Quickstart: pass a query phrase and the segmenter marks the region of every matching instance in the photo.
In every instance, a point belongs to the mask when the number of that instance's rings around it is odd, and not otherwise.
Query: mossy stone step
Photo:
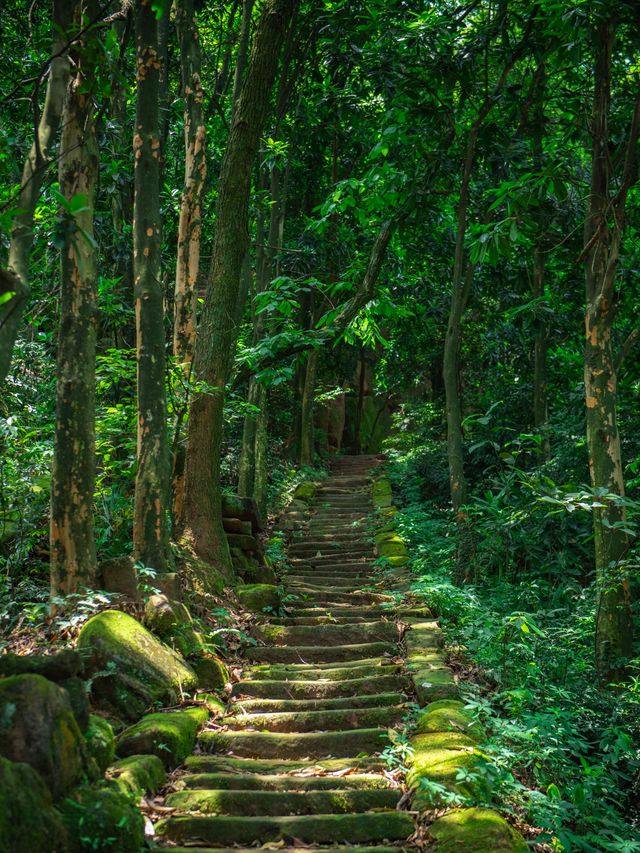
[[[301,758],[349,757],[365,753],[373,753],[381,751],[386,744],[388,737],[386,728],[363,728],[341,731],[300,733],[296,732],[279,733],[246,731],[202,731],[198,738],[198,743],[203,752],[216,753],[228,753],[241,757],[296,759]]]
[[[375,659],[355,660],[346,665],[343,661],[331,664],[302,664],[297,666],[293,664],[271,665],[262,665],[245,669],[245,675],[258,680],[283,681],[303,681],[312,679],[331,681],[343,681],[398,673],[402,671],[402,665],[389,658]]]
[[[203,773],[225,773],[242,775],[251,774],[263,774],[274,775],[289,774],[295,780],[297,774],[301,774],[303,778],[310,778],[310,774],[319,773],[337,773],[342,772],[367,773],[382,772],[386,766],[385,762],[378,757],[371,756],[345,757],[314,760],[306,759],[294,760],[272,759],[261,759],[223,755],[212,755],[196,754],[188,757],[183,765],[188,772]]]
[[[232,714],[266,712],[302,712],[320,710],[326,710],[368,708],[388,706],[399,704],[407,698],[400,692],[378,692],[370,695],[361,695],[341,696],[334,698],[283,699],[265,698],[242,699],[233,704],[228,711]]]
[[[340,588],[346,591],[360,591],[363,586],[371,584],[372,580],[369,571],[363,571],[361,575],[343,575],[338,572],[326,574],[307,570],[307,573],[297,572],[291,572],[286,577],[288,586],[293,589],[296,585],[301,584],[308,587],[314,587],[324,589]]]
[[[361,813],[376,809],[395,809],[403,792],[392,789],[315,791],[227,790],[188,790],[172,793],[166,799],[166,806],[182,811],[209,814],[248,816],[273,815],[296,815]]]
[[[353,617],[367,617],[371,620],[384,617],[393,618],[395,615],[395,611],[386,611],[377,605],[366,607],[358,607],[341,604],[337,604],[330,607],[322,606],[302,608],[292,608],[287,611],[289,618],[325,616],[326,617],[342,617],[346,618]]]
[[[349,644],[330,646],[308,646],[304,645],[294,646],[269,646],[255,647],[248,649],[246,654],[247,658],[254,661],[271,662],[327,662],[350,661],[374,656],[393,655],[397,653],[397,644],[386,642],[368,642],[370,643]]]
[[[235,683],[232,688],[232,697],[247,696],[259,697],[275,702],[283,699],[292,701],[301,700],[325,700],[338,697],[343,701],[355,696],[374,695],[387,691],[404,690],[409,688],[409,680],[398,674],[373,676],[348,680],[325,681],[311,680],[287,681],[283,680],[265,680],[243,681]]]
[[[355,844],[366,842],[403,840],[414,832],[413,820],[409,814],[397,811],[359,814],[271,817],[195,816],[172,816],[158,823],[155,832],[162,838],[179,842],[191,839],[196,839],[220,845],[247,844],[297,840],[305,844],[322,844],[340,842]]]
[[[373,774],[359,774],[353,773],[346,775],[339,771],[339,775],[298,776],[283,774],[248,774],[242,775],[235,773],[195,773],[181,777],[178,781],[187,790],[208,789],[258,790],[279,791],[307,791],[361,789],[388,789],[389,783],[385,776]]]
[[[262,713],[239,713],[232,716],[224,716],[222,723],[232,729],[243,730],[247,729],[283,733],[306,732],[329,732],[342,731],[350,728],[357,729],[365,729],[392,725],[403,717],[406,711],[399,705],[377,707]]]
[[[290,626],[264,625],[259,627],[254,631],[254,635],[266,642],[278,645],[288,644],[303,645],[316,641],[320,645],[347,644],[359,644],[376,641],[399,642],[398,626],[393,622],[373,621],[356,625],[339,625],[323,624],[311,626]]]
[[[356,852],[353,846],[325,846],[312,848],[319,853],[404,853],[403,848],[378,845],[374,846],[367,846],[359,845]],[[171,846],[172,853],[209,853],[213,850],[217,853],[256,853],[256,847],[247,848],[235,847],[231,848],[211,847],[179,847]],[[278,853],[309,853],[310,847],[299,848],[283,846],[277,848]]]
[[[334,590],[321,590],[308,586],[299,585],[295,590],[288,590],[295,594],[297,601],[314,602],[325,604],[352,603],[355,605],[372,604],[378,603],[389,600],[389,596],[378,593],[364,592],[347,592],[341,593]]]
[[[322,613],[320,615],[310,616],[300,616],[274,617],[270,619],[268,624],[284,626],[341,624],[350,625],[360,624],[372,621],[376,618],[375,615],[361,616],[346,616],[348,615],[334,616]]]

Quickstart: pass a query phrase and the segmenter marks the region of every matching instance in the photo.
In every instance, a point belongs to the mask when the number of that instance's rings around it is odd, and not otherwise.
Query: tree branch
[[[627,337],[621,346],[614,361],[614,368],[617,374],[620,370],[626,357],[630,354],[636,344],[640,339],[640,327],[633,330]]]

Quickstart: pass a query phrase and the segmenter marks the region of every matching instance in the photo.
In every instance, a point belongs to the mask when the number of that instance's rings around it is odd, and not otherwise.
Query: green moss
[[[421,780],[424,779],[444,786],[449,790],[465,796],[483,795],[487,794],[486,785],[483,779],[459,783],[456,778],[459,770],[472,768],[476,764],[479,753],[473,739],[459,732],[437,732],[439,733],[418,734],[411,738],[412,754],[410,760],[410,769],[407,775],[407,782],[410,788],[415,791],[414,807],[418,809],[434,805],[432,795],[421,795]]]
[[[451,671],[445,667],[439,668],[429,667],[413,671],[412,675],[416,694],[420,705],[427,705],[434,701],[442,699],[459,698],[459,689]]]
[[[124,731],[117,740],[117,752],[119,756],[129,756],[139,754],[153,754],[158,756],[167,768],[173,769],[182,762],[193,749],[198,729],[209,717],[209,711],[201,706],[163,713],[155,713],[146,715],[137,723]]]
[[[515,830],[499,815],[490,809],[474,808],[453,810],[429,826],[429,833],[436,842],[434,853],[508,853],[525,853],[529,848],[520,834]]]
[[[59,853],[66,850],[66,833],[59,815],[53,808],[51,795],[42,778],[32,767],[23,763],[15,763],[0,757],[0,849],[5,853]]]
[[[272,612],[277,612],[281,605],[280,593],[277,587],[269,584],[248,584],[237,587],[237,594],[243,607],[250,611],[255,613]]]
[[[56,800],[80,781],[87,767],[85,743],[71,708],[68,692],[39,675],[26,674],[13,676],[0,680],[0,753],[8,760],[27,763],[40,773]]]
[[[70,844],[69,849],[73,853],[81,853],[98,850],[102,853],[139,853],[144,840],[144,819],[129,797],[109,787],[96,789],[88,788],[79,790],[73,799],[66,799],[63,810],[63,819],[67,829]]]
[[[450,731],[457,731],[467,735],[477,741],[481,741],[484,735],[482,728],[478,723],[474,722],[464,710],[464,703],[454,699],[445,699],[431,703],[419,717],[416,724],[416,733],[420,734]]]
[[[115,738],[113,730],[109,722],[100,716],[92,714],[89,719],[89,725],[85,735],[86,740],[89,753],[95,760],[102,774],[113,760],[115,752]]]
[[[149,705],[157,701],[174,702],[180,698],[182,691],[190,693],[197,685],[196,675],[179,654],[161,642],[134,618],[124,613],[112,610],[99,613],[85,624],[78,637],[78,648],[88,657],[90,671],[94,673],[92,695],[97,705],[103,704],[113,708],[126,719],[137,719]]]
[[[196,674],[198,681],[198,687],[202,689],[212,690],[224,688],[229,680],[229,674],[227,668],[222,660],[213,655],[205,654],[189,661]]]
[[[315,497],[317,488],[315,483],[311,482],[302,482],[296,488],[293,497],[294,500],[302,501],[306,504],[311,503]]]
[[[155,755],[134,755],[118,760],[115,764],[108,768],[107,774],[110,784],[124,794],[134,797],[138,799],[146,792],[154,793],[162,787],[166,779],[166,775],[162,761]]]

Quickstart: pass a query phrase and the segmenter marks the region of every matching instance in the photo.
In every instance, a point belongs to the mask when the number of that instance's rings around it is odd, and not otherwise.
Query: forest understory
[[[640,850],[640,549],[640,398],[639,255],[640,11],[634,0],[438,0],[230,0],[8,0],[0,7],[0,850],[12,853],[276,850],[373,853],[633,853]]]

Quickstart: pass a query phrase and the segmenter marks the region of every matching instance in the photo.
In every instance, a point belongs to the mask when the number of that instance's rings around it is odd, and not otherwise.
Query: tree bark
[[[593,488],[622,499],[625,493],[620,442],[617,421],[617,377],[612,345],[612,327],[614,315],[614,288],[628,189],[635,180],[635,164],[640,122],[640,97],[636,102],[628,138],[624,169],[618,192],[613,196],[613,167],[610,155],[609,117],[611,98],[611,59],[615,37],[614,22],[605,19],[599,23],[596,34],[592,140],[591,184],[584,235],[584,250],[586,297],[585,326],[585,364],[584,368],[587,442],[591,481]],[[593,511],[596,575],[598,598],[596,629],[596,664],[599,675],[606,682],[622,677],[632,650],[632,628],[630,588],[625,566],[629,544],[624,528],[626,510],[620,500],[604,498],[606,505]]]
[[[94,583],[96,570],[96,555],[94,537],[93,498],[95,479],[95,357],[97,318],[97,250],[93,235],[94,200],[98,171],[98,151],[95,131],[92,87],[94,71],[89,62],[90,42],[95,36],[89,29],[71,51],[74,70],[67,92],[63,114],[59,161],[59,187],[69,206],[64,212],[66,237],[61,259],[60,321],[57,358],[56,420],[52,474],[50,531],[52,595],[69,594]],[[93,17],[93,2],[85,1],[75,7],[74,21],[78,28],[85,17]]]
[[[136,124],[133,141],[135,190],[133,240],[134,244],[134,296],[136,316],[137,365],[137,468],[136,473],[133,542],[135,559],[158,571],[166,570],[168,562],[169,517],[169,460],[166,415],[165,366],[165,340],[163,310],[163,292],[160,274],[161,226],[159,194],[160,187],[159,83],[160,57],[158,50],[158,22],[150,0],[137,0],[134,13],[135,18],[137,85]]]
[[[236,108],[221,168],[212,259],[195,351],[194,366],[197,380],[209,387],[194,397],[190,409],[185,476],[185,494],[183,537],[195,554],[226,574],[231,570],[227,541],[222,526],[220,507],[220,463],[223,422],[224,394],[232,363],[237,331],[234,315],[238,297],[242,264],[248,245],[248,211],[252,170],[265,120],[281,47],[289,22],[297,5],[296,0],[267,0],[256,35],[252,53]]]
[[[201,80],[201,46],[194,8],[194,0],[179,0],[176,11],[176,23],[180,48],[182,83],[184,102],[185,173],[178,228],[177,259],[175,289],[173,353],[189,374],[194,349],[196,330],[196,290],[199,274],[202,218],[202,198],[206,176],[206,133],[203,104],[204,95]]]
[[[14,275],[9,286],[2,292],[15,294],[0,306],[0,384],[6,377],[10,366],[13,349],[20,325],[24,306],[29,296],[29,262],[33,239],[33,228],[34,214],[43,179],[50,162],[50,154],[57,135],[69,80],[69,56],[62,52],[68,41],[68,31],[73,15],[74,4],[61,0],[53,0],[53,29],[52,56],[44,104],[37,129],[37,139],[33,142],[23,168],[21,188],[17,203],[20,212],[14,219],[9,250],[8,268]]]
[[[534,391],[533,409],[535,431],[541,438],[540,450],[539,454],[541,459],[545,461],[550,459],[550,444],[548,430],[548,396],[547,371],[548,324],[543,316],[537,316],[535,320],[534,337],[534,375],[533,379]],[[543,299],[545,292],[545,279],[546,267],[545,252],[538,244],[534,249],[532,293],[535,299]]]
[[[301,406],[300,441],[300,464],[312,466],[314,459],[314,412],[315,390],[319,350],[316,348],[311,351],[307,357]]]

